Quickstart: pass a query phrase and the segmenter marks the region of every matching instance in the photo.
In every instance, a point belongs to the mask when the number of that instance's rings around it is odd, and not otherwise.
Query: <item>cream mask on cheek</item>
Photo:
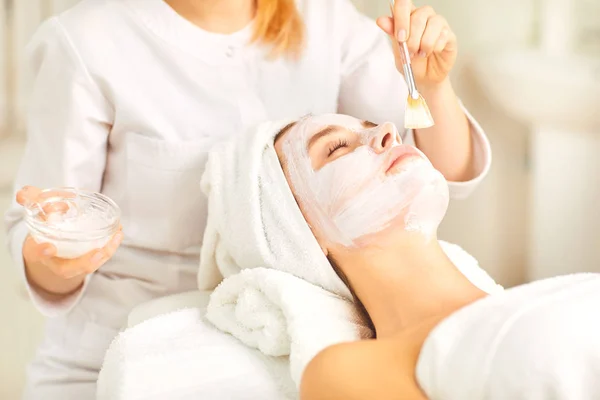
[[[330,114],[316,117],[306,117],[293,126],[283,139],[282,147],[291,184],[307,220],[316,233],[331,241],[350,247],[358,246],[364,242],[364,238],[396,225],[407,231],[415,231],[432,238],[446,211],[448,202],[448,189],[446,180],[416,148],[398,143],[396,131],[390,132],[389,125],[372,128],[365,128],[359,120],[345,115]],[[337,158],[314,171],[308,149],[308,142],[318,132],[330,126],[336,126],[349,131],[358,136],[360,143],[354,150]],[[386,126],[394,141],[393,145],[378,146],[386,132]],[[322,139],[329,147],[332,143],[326,139]]]

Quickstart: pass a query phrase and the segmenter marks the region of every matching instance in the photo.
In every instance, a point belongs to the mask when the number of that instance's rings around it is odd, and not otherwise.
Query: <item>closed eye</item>
[[[336,142],[329,147],[329,152],[328,157],[332,156],[336,151],[342,148],[348,147],[348,143],[346,140],[342,139],[340,139],[340,140]]]

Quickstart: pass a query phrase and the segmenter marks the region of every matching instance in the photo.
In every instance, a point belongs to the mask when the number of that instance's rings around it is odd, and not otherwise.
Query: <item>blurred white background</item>
[[[600,25],[600,0],[430,0],[416,1],[417,5],[429,4],[448,19],[459,39],[460,53],[452,78],[456,89],[465,104],[488,133],[494,153],[493,168],[488,178],[471,198],[453,203],[441,231],[441,238],[459,244],[479,259],[481,265],[502,284],[511,286],[533,279],[576,271],[600,271],[600,213],[596,210],[600,202]],[[74,4],[77,0],[0,0],[0,214],[10,202],[10,188],[22,151],[25,134],[24,116],[30,83],[23,63],[24,47],[40,21]],[[19,399],[24,376],[24,365],[33,355],[43,321],[29,303],[4,246],[0,248],[0,399]],[[372,17],[389,13],[389,0],[354,0],[358,7]],[[0,229],[0,240],[4,242],[4,231]]]

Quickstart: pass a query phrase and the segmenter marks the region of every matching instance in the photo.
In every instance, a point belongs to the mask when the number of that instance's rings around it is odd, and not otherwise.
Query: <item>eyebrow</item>
[[[364,120],[360,123],[366,128],[373,128],[378,126],[378,125],[372,122],[367,120]]]
[[[275,143],[284,135],[294,126],[295,126],[298,121],[293,121],[295,122],[292,122],[283,127],[276,135],[274,139],[274,143]]]
[[[330,125],[322,129],[312,136],[309,141],[307,147],[309,149],[318,141],[324,137],[340,129],[342,129],[342,127],[334,125]]]

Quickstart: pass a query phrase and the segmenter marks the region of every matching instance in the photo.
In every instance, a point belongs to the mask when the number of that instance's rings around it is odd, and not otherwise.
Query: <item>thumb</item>
[[[56,255],[56,248],[54,245],[46,243],[39,246],[38,250],[40,259],[45,259],[53,257]]]
[[[33,203],[37,201],[40,195],[41,191],[39,188],[31,186],[25,186],[20,190],[16,193],[16,199],[17,203],[23,206]]]
[[[28,262],[40,262],[43,264],[49,259],[56,255],[56,250],[55,246],[49,243],[39,243],[30,235],[28,235],[25,241],[23,248],[23,255],[24,259]]]

